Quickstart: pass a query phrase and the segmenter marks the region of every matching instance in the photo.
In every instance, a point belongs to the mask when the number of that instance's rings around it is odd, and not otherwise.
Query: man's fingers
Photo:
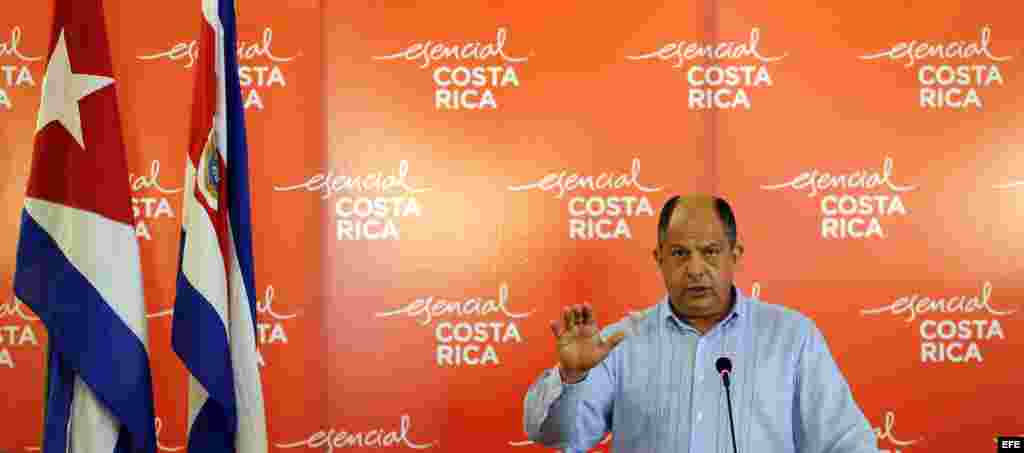
[[[552,332],[556,339],[560,338],[561,334],[562,334],[561,323],[557,320],[554,320],[550,321],[550,327]]]
[[[558,338],[568,332],[588,332],[593,335],[591,331],[596,329],[596,320],[593,313],[593,309],[588,302],[583,304],[574,304],[563,307],[561,323],[556,320],[551,322],[552,333]]]

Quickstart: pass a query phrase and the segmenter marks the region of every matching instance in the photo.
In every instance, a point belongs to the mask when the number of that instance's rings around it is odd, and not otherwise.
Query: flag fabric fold
[[[189,372],[188,451],[195,453],[264,453],[267,449],[266,424],[256,345],[256,306],[249,201],[247,144],[236,54],[237,33],[233,0],[204,0],[199,46],[189,151],[187,156],[179,269],[172,332],[172,347]]]
[[[57,0],[34,140],[31,172],[27,188],[17,249],[14,288],[16,297],[32,309],[45,324],[49,336],[43,452],[147,453],[156,451],[152,382],[148,353],[144,300],[139,248],[135,233],[126,155],[120,128],[115,86],[101,0]]]

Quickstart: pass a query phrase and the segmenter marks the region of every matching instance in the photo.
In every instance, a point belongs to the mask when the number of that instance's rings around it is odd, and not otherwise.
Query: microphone
[[[722,377],[726,392],[729,417],[730,428],[732,439],[734,453],[738,453],[735,435],[735,431],[731,405],[731,398],[729,390],[730,384],[729,376],[732,371],[732,364],[730,359],[726,357],[720,357],[716,360],[715,365],[716,369]]]
[[[719,357],[715,363],[716,370],[723,376],[724,385],[728,390],[729,384],[729,374],[732,370],[732,364],[730,359],[726,357]]]

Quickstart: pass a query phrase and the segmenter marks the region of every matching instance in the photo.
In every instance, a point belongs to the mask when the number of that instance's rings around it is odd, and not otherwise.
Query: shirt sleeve
[[[558,365],[544,371],[529,388],[524,399],[524,408],[523,419],[524,427],[529,439],[538,443],[541,425],[547,416],[549,408],[555,400],[561,396],[563,389]]]
[[[574,384],[561,384],[562,392],[551,404],[535,435],[531,432],[530,439],[547,447],[560,449],[565,453],[582,453],[591,449],[605,436],[611,425],[615,388],[615,375],[614,370],[620,348],[616,347],[599,365],[592,369],[581,382]]]
[[[558,366],[545,370],[530,387],[524,399],[524,428],[530,440],[552,448],[557,448],[567,451],[585,451],[601,440],[610,425],[611,407],[615,387],[611,363],[619,348],[615,349],[601,364],[590,371],[582,382],[575,384],[563,384]],[[622,329],[629,335],[635,333],[639,318],[634,316],[626,318],[603,329],[601,335],[605,338]]]
[[[794,426],[797,451],[801,453],[878,453],[876,436],[863,413],[856,403],[849,386],[834,360],[823,335],[813,322],[809,322],[809,332],[799,356],[797,364],[794,416],[796,422]]]

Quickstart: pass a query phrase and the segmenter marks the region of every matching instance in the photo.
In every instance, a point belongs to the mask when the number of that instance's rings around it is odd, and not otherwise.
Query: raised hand
[[[557,346],[561,371],[563,380],[567,382],[577,382],[583,378],[590,369],[598,365],[625,336],[624,332],[617,332],[605,340],[601,340],[599,327],[593,315],[593,310],[589,304],[578,304],[563,308],[562,319],[551,322],[551,329],[557,340]]]

